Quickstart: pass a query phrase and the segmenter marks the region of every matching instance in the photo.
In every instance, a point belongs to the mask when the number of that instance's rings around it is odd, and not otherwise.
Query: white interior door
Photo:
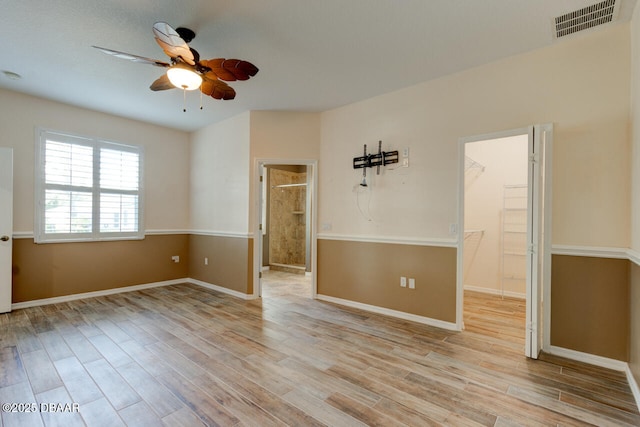
[[[550,200],[550,161],[552,129],[552,125],[539,125],[530,128],[529,141],[529,183],[527,240],[528,244],[526,325],[527,334],[525,348],[525,352],[528,357],[537,358],[543,346],[544,324],[549,320],[543,315],[545,303],[544,292],[548,287],[548,282],[550,278]]]
[[[12,219],[13,215],[13,149],[0,147],[0,313],[11,312],[12,290],[12,241],[13,223]]]

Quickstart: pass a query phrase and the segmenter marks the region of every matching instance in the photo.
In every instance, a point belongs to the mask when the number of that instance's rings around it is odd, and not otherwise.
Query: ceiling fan
[[[152,83],[149,89],[156,91],[178,88],[186,91],[200,89],[201,93],[219,100],[230,100],[235,98],[237,92],[224,81],[247,80],[257,74],[258,68],[251,63],[244,60],[219,58],[205,60],[201,60],[198,52],[187,44],[195,38],[195,32],[187,28],[180,27],[174,30],[171,26],[163,22],[158,22],[153,25],[153,31],[156,41],[170,58],[170,63],[100,47],[92,46],[104,53],[126,60],[167,68],[167,72]]]

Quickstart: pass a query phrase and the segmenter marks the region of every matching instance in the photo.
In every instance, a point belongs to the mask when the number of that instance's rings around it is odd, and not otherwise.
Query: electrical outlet
[[[208,257],[205,257],[204,260],[204,265],[208,265]]]
[[[174,263],[178,263],[180,262],[180,258],[177,254],[176,256],[172,256],[171,258]]]
[[[415,289],[415,279],[413,278],[409,278],[409,289]]]
[[[400,286],[404,288],[407,287],[407,278],[405,277],[401,277],[400,280]]]
[[[455,235],[457,234],[458,228],[456,223],[450,223],[449,228],[449,234],[451,235]]]

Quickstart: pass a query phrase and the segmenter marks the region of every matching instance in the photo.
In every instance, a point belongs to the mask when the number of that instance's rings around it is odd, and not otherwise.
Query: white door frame
[[[0,147],[0,257],[0,313],[10,312],[12,301],[12,257],[13,235],[13,148]]]
[[[253,294],[253,298],[261,297],[261,288],[260,275],[262,268],[263,237],[261,228],[263,203],[262,202],[263,195],[261,178],[263,174],[264,167],[270,165],[302,165],[307,166],[307,175],[309,184],[307,190],[311,190],[311,233],[310,233],[312,289],[312,298],[316,299],[317,293],[317,232],[316,228],[317,208],[317,184],[318,164],[317,160],[303,159],[263,159],[259,158],[255,160],[254,181],[254,186],[255,190],[254,195],[255,216],[252,220],[254,233]]]
[[[503,138],[521,135],[528,135],[529,154],[528,203],[528,239],[530,260],[527,264],[527,303],[526,326],[527,335],[525,350],[527,356],[536,358],[540,350],[548,347],[550,332],[550,306],[551,232],[551,178],[552,136],[553,128],[552,124],[545,124],[468,137],[459,138],[458,233],[457,258],[456,326],[461,331],[464,327],[463,317],[464,301],[463,258],[464,242],[465,147],[466,143]],[[540,143],[544,145],[543,158],[536,157]],[[544,232],[543,247],[537,247],[539,236]],[[544,182],[544,188],[540,188],[540,181]],[[542,219],[544,228],[538,227]],[[540,168],[540,162],[544,162],[544,168]],[[543,307],[543,316],[538,315]],[[539,254],[543,256],[537,261]],[[541,181],[540,173],[544,174]]]

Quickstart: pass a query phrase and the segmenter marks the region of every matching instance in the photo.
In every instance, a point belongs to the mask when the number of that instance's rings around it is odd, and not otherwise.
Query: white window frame
[[[142,146],[124,144],[97,138],[78,135],[41,128],[36,128],[35,167],[35,204],[34,239],[35,243],[85,242],[92,241],[125,240],[143,240],[145,235],[144,222],[144,150]],[[90,190],[92,194],[92,231],[87,233],[46,233],[45,208],[45,194],[48,187],[46,183],[45,154],[47,139],[53,139],[57,141],[87,146],[93,148],[93,185]],[[105,189],[104,192],[100,187],[100,150],[105,148],[115,150],[136,153],[139,159],[138,182],[138,191]],[[138,212],[137,231],[129,232],[106,232],[100,231],[100,196],[102,192],[121,194],[136,194],[138,198]],[[58,188],[73,190],[78,187],[57,185]]]

